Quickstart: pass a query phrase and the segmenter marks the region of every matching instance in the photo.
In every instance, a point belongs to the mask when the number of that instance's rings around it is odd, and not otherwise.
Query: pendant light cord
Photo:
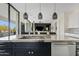
[[[26,2],[25,4],[25,13],[26,11]]]
[[[54,5],[54,12],[56,12],[56,2]]]
[[[40,4],[40,13],[41,11],[41,2]]]

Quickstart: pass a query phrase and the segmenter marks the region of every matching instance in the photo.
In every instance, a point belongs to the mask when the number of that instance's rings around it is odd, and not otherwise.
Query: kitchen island
[[[18,35],[20,36],[16,39],[10,40],[0,40],[1,45],[7,46],[5,45],[8,44],[7,49],[4,49],[3,50],[5,50],[5,52],[3,51],[1,53],[0,51],[1,55],[9,55],[13,56],[11,55],[18,56],[60,56],[58,55],[65,56],[75,56],[76,54],[75,50],[76,52],[76,42],[78,42],[78,40],[70,39],[57,40],[57,38],[56,34],[52,34],[52,35],[47,34],[41,35],[43,34],[39,35],[34,35],[36,34],[32,35],[22,34],[23,35]],[[60,52],[63,51],[63,53]],[[2,49],[2,46],[1,48]]]

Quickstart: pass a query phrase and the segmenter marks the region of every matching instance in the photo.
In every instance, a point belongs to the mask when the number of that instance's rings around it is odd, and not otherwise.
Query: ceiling
[[[65,11],[69,11],[70,10],[74,7],[79,7],[79,4],[73,3],[58,3],[56,4],[56,8],[61,8]],[[25,3],[12,3],[12,5],[16,7],[20,12],[24,12],[25,10]],[[27,3],[26,6],[26,10],[29,10],[29,8],[36,8],[36,7],[40,8],[40,4],[38,3]],[[41,3],[41,7],[52,8],[54,8],[55,6],[55,4],[53,3]]]

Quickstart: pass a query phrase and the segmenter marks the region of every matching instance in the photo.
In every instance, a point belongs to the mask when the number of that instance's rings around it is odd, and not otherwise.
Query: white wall
[[[69,23],[67,24],[69,24],[68,28],[79,28],[79,11],[76,11],[76,10],[70,15],[69,19]]]
[[[7,18],[8,20],[8,5],[6,4],[0,4],[0,16],[4,16],[6,20]]]
[[[79,28],[79,4],[73,4],[72,7],[69,7],[72,9],[66,12],[64,12],[64,19],[65,17],[64,22],[65,20],[64,27],[67,28]]]

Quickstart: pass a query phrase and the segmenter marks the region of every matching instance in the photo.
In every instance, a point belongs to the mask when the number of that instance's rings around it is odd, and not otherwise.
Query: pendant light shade
[[[38,19],[42,19],[43,18],[43,14],[41,12],[41,2],[40,5],[40,12],[38,14]]]
[[[54,12],[52,16],[52,19],[55,20],[59,17],[58,16],[56,12],[56,4],[55,2],[55,5],[54,9],[55,7]]]
[[[28,14],[25,12],[23,15],[24,20],[25,19],[28,19]]]
[[[40,12],[38,15],[38,19],[42,19],[43,17],[42,13]]]
[[[26,2],[25,4],[25,13],[23,14],[23,18],[28,20],[28,15],[26,11]]]
[[[58,13],[54,12],[52,17],[54,18],[52,19],[57,19],[57,14]]]

